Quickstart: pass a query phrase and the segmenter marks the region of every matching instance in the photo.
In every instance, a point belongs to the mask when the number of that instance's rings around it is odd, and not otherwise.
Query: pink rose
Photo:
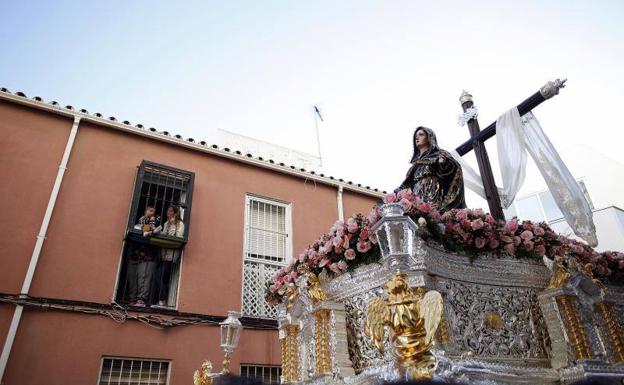
[[[337,263],[333,263],[329,265],[329,269],[338,275],[344,273],[342,272],[346,271],[347,267],[346,263],[343,261],[341,261]]]
[[[347,229],[349,233],[354,233],[358,231],[359,230],[359,226],[357,222],[353,221],[355,222],[350,223],[347,225]]]
[[[459,211],[458,209],[455,215],[455,216],[458,221],[462,221],[466,219],[467,219],[468,216],[467,209],[460,209]]]
[[[396,201],[397,197],[394,193],[391,193],[384,196],[383,201],[384,203],[389,204],[387,203],[392,203]]]
[[[496,223],[496,221],[492,215],[488,214],[486,214],[485,217],[485,221],[491,225],[495,225]]]
[[[337,236],[338,237],[334,237],[332,241],[334,247],[338,247],[343,244],[343,242],[342,238]]]
[[[522,241],[522,239],[518,236],[514,236],[513,239],[513,245],[517,247],[518,246],[519,246]]]
[[[473,211],[473,215],[476,216],[483,216],[485,214],[483,210],[484,209],[479,208],[474,210]]]
[[[530,231],[526,230],[520,234],[520,236],[524,241],[528,241],[532,239],[533,239],[534,234]]]
[[[356,253],[353,249],[349,248],[344,253],[345,257],[347,260],[351,260],[355,259],[356,255]]]
[[[532,250],[534,246],[534,242],[533,242],[529,240],[526,240],[522,242],[527,250]]]
[[[518,227],[518,224],[516,220],[511,220],[505,224],[505,230],[513,234],[517,231]]]
[[[405,198],[402,198],[399,203],[403,208],[405,212],[409,212],[412,207],[412,202]]]
[[[304,262],[307,256],[307,253],[301,253],[298,257],[299,262]]]
[[[545,234],[545,230],[541,227],[540,226],[536,226],[533,231],[536,236],[543,236]]]
[[[401,200],[405,198],[407,198],[406,197],[410,191],[409,189],[401,189],[397,194],[397,199]]]
[[[545,255],[546,253],[546,249],[544,245],[539,245],[535,247],[535,250],[538,255]]]
[[[484,224],[484,223],[480,218],[471,222],[471,226],[473,230],[479,230],[483,228]]]
[[[513,240],[510,236],[504,235],[500,235],[500,240],[503,242],[508,243],[512,243],[513,241]]]
[[[433,209],[431,205],[427,203],[423,202],[422,202],[416,207],[422,212],[427,213],[431,211]]]
[[[360,236],[360,239],[364,240],[368,239],[369,235],[369,231],[367,229],[363,229],[360,233],[359,238]]]
[[[340,255],[344,252],[345,249],[339,246],[340,247],[334,247],[334,253]]]
[[[504,249],[505,253],[512,256],[515,255],[515,248],[513,244],[511,243],[504,245]]]
[[[475,246],[479,249],[483,248],[484,247],[486,243],[486,239],[482,237],[477,237],[475,240]]]
[[[499,247],[499,241],[495,239],[491,239],[489,242],[489,248],[493,250]]]
[[[363,253],[365,253],[369,251],[372,247],[371,242],[361,241],[357,243],[357,248],[358,252]]]

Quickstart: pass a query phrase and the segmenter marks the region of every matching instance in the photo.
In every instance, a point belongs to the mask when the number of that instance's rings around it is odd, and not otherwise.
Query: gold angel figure
[[[213,381],[213,377],[217,374],[212,373],[212,363],[207,360],[202,363],[200,370],[196,370],[194,373],[193,385],[212,385]]]
[[[308,280],[307,287],[308,295],[314,303],[325,301],[327,298],[326,294],[323,289],[319,280],[318,276],[311,272],[307,272],[307,282]]]
[[[432,378],[436,365],[436,360],[430,350],[435,333],[440,323],[442,312],[442,298],[440,293],[436,291],[430,291],[423,295],[424,288],[410,289],[407,283],[405,274],[398,273],[384,286],[389,299],[385,300],[377,297],[368,302],[368,310],[365,330],[379,351],[383,352],[386,325],[392,330],[391,340],[399,366],[411,379],[423,379]]]

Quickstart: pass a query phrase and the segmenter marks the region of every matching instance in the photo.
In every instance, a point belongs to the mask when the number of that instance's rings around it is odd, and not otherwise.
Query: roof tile
[[[317,174],[314,170],[307,171],[303,168],[299,168],[299,172],[304,172],[333,180],[337,180],[332,176],[326,177],[324,173]],[[12,93],[5,87],[1,87],[0,92],[15,95],[20,97],[27,98],[26,94],[20,91]],[[167,131],[158,132],[155,128],[151,127],[147,129],[151,132],[170,137],[170,133]],[[265,160],[260,156],[256,158],[261,161],[265,161],[271,164],[276,164],[275,160],[271,159]],[[36,96],[31,99],[39,103],[45,103],[42,97]],[[279,166],[286,167],[296,170],[297,168],[293,165],[288,166],[282,162],[278,162]],[[96,112],[91,115],[101,119],[105,119],[101,113]],[[57,101],[52,100],[48,104],[56,107],[60,106]],[[75,107],[68,105],[63,108],[71,111],[75,111]],[[111,116],[106,119],[113,122],[117,122],[117,117]],[[88,115],[90,113],[85,109],[79,109],[80,113]],[[225,147],[221,151],[231,153],[232,149]],[[247,152],[244,156],[248,158],[253,158],[253,154]],[[136,128],[143,129],[145,128],[141,123],[135,125]],[[363,187],[359,183],[355,186],[371,190],[370,186]],[[191,143],[195,143],[194,138],[188,138],[185,140]],[[183,136],[176,134],[174,138],[183,140]],[[130,121],[124,120],[122,123],[126,125],[131,125]],[[209,145],[203,140],[198,143],[204,146]],[[211,147],[218,150],[219,146],[213,143]],[[243,156],[242,152],[238,150],[234,152],[239,155]],[[347,181],[348,185],[353,185],[353,181]],[[372,191],[379,192],[380,190],[376,188]],[[338,181],[345,183],[341,177]]]

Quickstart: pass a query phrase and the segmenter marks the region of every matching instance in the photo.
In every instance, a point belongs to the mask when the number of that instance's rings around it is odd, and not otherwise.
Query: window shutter
[[[245,240],[243,290],[243,313],[248,316],[267,318],[275,318],[277,309],[264,301],[264,291],[267,283],[278,269],[282,267],[290,256],[290,245],[289,232],[290,214],[289,205],[278,201],[274,201],[263,198],[248,196],[246,206]]]

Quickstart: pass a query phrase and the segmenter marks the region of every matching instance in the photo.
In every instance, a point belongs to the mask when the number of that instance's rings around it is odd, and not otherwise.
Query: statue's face
[[[421,129],[416,132],[415,143],[414,143],[416,147],[420,148],[424,148],[429,146],[429,140],[428,135],[425,131]]]

